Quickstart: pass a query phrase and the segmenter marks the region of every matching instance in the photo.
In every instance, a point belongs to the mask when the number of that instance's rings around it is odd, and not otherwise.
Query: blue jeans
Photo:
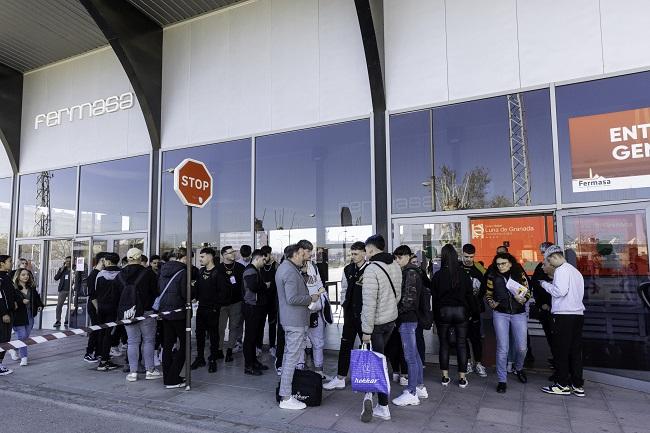
[[[423,375],[423,365],[417,348],[415,330],[416,332],[417,322],[406,322],[401,324],[399,328],[403,349],[404,355],[408,369],[408,383],[407,390],[414,395],[416,394],[416,386],[424,384]]]
[[[30,306],[28,306],[28,325],[15,326],[13,327],[15,334],[16,332],[17,339],[23,340],[29,337],[34,325],[34,319],[32,315],[30,310]],[[27,347],[22,347],[18,350],[21,358],[28,356],[28,351]]]
[[[496,366],[498,382],[507,382],[507,373],[506,368],[510,343],[510,334],[512,333],[514,344],[514,355],[515,353],[514,366],[515,370],[522,370],[527,349],[527,325],[528,321],[526,313],[516,314],[512,315],[493,311],[493,321],[497,340],[496,357]]]
[[[126,325],[125,328],[128,338],[127,343],[127,352],[130,370],[131,373],[136,373],[138,369],[140,350],[140,343],[142,343],[142,357],[146,371],[154,369],[154,351],[157,322],[155,319],[149,318],[130,325]],[[143,314],[149,314],[153,312],[148,311]]]

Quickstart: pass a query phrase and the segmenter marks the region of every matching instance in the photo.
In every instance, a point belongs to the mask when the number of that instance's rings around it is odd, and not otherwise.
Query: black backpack
[[[118,320],[129,319],[144,313],[144,307],[140,298],[138,286],[143,279],[147,272],[147,268],[143,268],[139,272],[134,280],[130,284],[127,280],[123,272],[118,273],[116,280],[122,284],[118,307]],[[134,310],[130,318],[123,315],[130,310]]]
[[[313,371],[296,369],[294,373],[292,384],[292,395],[298,400],[304,403],[308,406],[320,406],[322,401],[322,382],[323,380],[321,375]],[[278,384],[276,391],[276,401],[280,403],[279,389],[280,385]]]

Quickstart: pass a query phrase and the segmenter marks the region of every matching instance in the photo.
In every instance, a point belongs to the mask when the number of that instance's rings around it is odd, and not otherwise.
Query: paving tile
[[[608,404],[615,413],[620,412],[618,411],[625,412],[647,413],[650,409],[650,403],[646,401],[642,400],[633,401],[625,400],[608,400]]]
[[[539,427],[541,426],[529,427],[524,426],[522,432],[523,433],[569,433],[571,432],[570,428],[557,430],[556,428],[552,428],[547,426]]]
[[[496,409],[483,407],[479,409],[477,417],[477,421],[489,422],[513,425],[521,425],[521,412],[517,410],[510,410]]]
[[[538,413],[530,413],[524,412],[523,419],[523,426],[527,427],[538,426],[542,426],[546,429],[558,432],[570,432],[570,424],[569,419],[564,417]]]
[[[571,421],[581,421],[596,422],[615,423],[616,419],[614,415],[608,410],[600,410],[596,409],[582,408],[568,407],[569,417]]]
[[[623,432],[626,433],[650,433],[650,428],[646,428],[631,426],[622,425]]]
[[[391,421],[385,421],[373,419],[370,423],[364,423],[360,421],[358,413],[356,417],[341,417],[331,428],[332,430],[341,432],[356,433],[371,433],[377,428],[379,423],[388,422]]]
[[[475,418],[468,418],[460,416],[458,414],[451,412],[436,412],[424,426],[424,431],[443,432],[455,433],[456,432],[471,432],[475,422]]]
[[[622,429],[618,424],[614,423],[605,423],[594,421],[571,421],[571,431],[574,433],[622,433]]]
[[[474,426],[473,432],[480,433],[520,433],[522,427],[512,425],[496,423],[480,421],[478,421]]]
[[[557,417],[568,418],[568,411],[564,405],[550,405],[538,402],[533,402],[525,401],[523,411],[524,414],[541,414],[545,416],[550,416]]]
[[[632,427],[650,428],[650,414],[647,409],[650,409],[650,405],[648,405],[645,412],[637,411],[616,411],[616,418],[620,424]]]

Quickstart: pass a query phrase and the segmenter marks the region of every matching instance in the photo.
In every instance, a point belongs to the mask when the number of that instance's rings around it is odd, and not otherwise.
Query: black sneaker
[[[95,355],[87,354],[86,354],[83,359],[86,362],[90,363],[94,363],[99,362],[99,360]]]
[[[586,395],[583,387],[579,387],[571,386],[571,393],[576,396],[579,397],[585,397]]]
[[[468,386],[468,380],[467,382],[466,378],[461,378],[460,380],[459,378],[458,385],[459,387],[464,389],[465,388]]]
[[[515,374],[518,379],[521,383],[527,383],[527,377],[523,369],[521,370],[515,370],[514,374]]]
[[[61,326],[61,322],[60,321],[56,321],[53,326],[55,328],[57,328]]]
[[[191,365],[190,368],[193,370],[195,370],[206,365],[206,362],[204,358],[201,358],[197,357]]]
[[[258,361],[253,364],[253,368],[259,370],[265,371],[269,369],[269,367],[261,363],[261,362]]]
[[[507,384],[504,382],[499,382],[496,389],[497,393],[506,393],[507,388]]]
[[[567,386],[562,386],[556,383],[555,384],[541,388],[542,392],[549,394],[560,395],[571,395],[571,388]]]
[[[212,360],[209,362],[208,371],[210,373],[215,373],[217,370],[217,365],[216,360]]]
[[[259,370],[254,368],[245,368],[244,373],[248,375],[259,376],[263,375],[262,371]]]
[[[119,369],[121,366],[117,364],[116,364],[109,360],[105,363],[106,369],[106,370],[111,371],[117,369]]]
[[[450,378],[448,377],[443,376],[441,379],[441,385],[446,387],[448,386],[450,382]]]
[[[227,349],[226,355],[225,358],[225,362],[233,362],[232,349]]]

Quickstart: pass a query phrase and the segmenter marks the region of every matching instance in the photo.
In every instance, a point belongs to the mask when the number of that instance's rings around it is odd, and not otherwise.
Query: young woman
[[[17,309],[14,316],[13,329],[18,339],[22,340],[28,338],[34,325],[34,317],[42,310],[43,306],[40,296],[36,289],[34,278],[32,272],[26,269],[19,269],[14,275],[13,281],[16,291],[15,295],[16,299]],[[21,359],[20,366],[27,366],[28,362],[28,351],[26,346],[19,349],[19,354]]]
[[[496,366],[498,379],[497,392],[505,394],[507,386],[507,361],[510,342],[510,335],[512,334],[515,346],[515,358],[514,373],[522,383],[526,382],[527,378],[523,370],[523,365],[527,350],[527,325],[528,319],[525,308],[525,304],[531,295],[528,285],[528,280],[514,257],[508,253],[498,253],[493,260],[492,265],[486,276],[486,299],[488,304],[493,310],[493,321],[497,340],[496,359]]]
[[[465,342],[467,337],[468,319],[472,313],[476,313],[478,308],[474,299],[471,279],[463,270],[460,265],[457,252],[452,245],[448,244],[441,249],[441,268],[432,277],[432,294],[434,310],[440,343],[439,358],[442,374],[441,385],[448,386],[450,382],[449,373],[449,334],[451,328],[456,332],[456,342]],[[465,344],[457,344],[458,372],[459,379],[458,384],[463,389],[469,385],[466,378],[467,368],[467,352]]]

